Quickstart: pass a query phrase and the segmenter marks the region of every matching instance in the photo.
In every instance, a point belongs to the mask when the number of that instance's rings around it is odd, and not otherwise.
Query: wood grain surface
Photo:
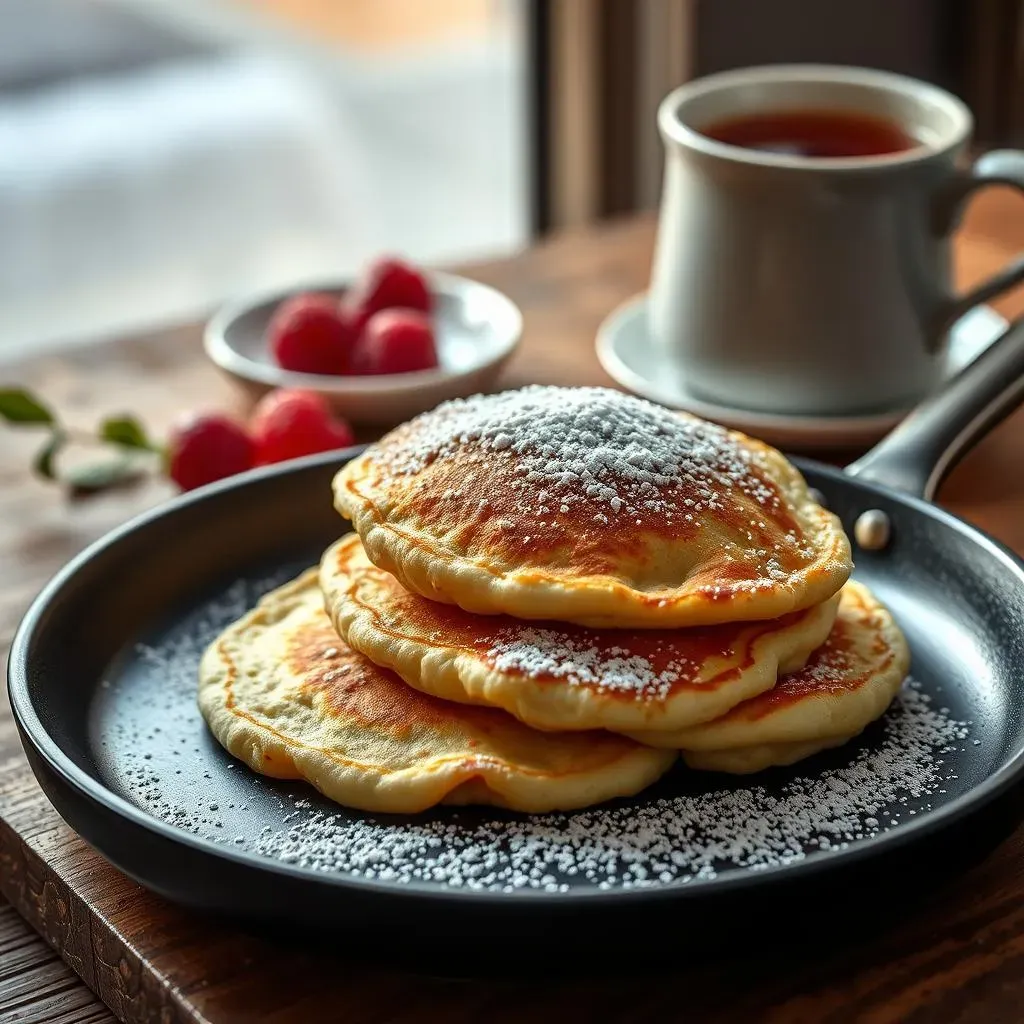
[[[82,983],[80,979],[37,934],[29,930],[17,911],[0,896],[0,1024],[12,1024],[16,1022],[45,1021],[63,1024],[112,1024],[116,1019]]]
[[[890,930],[866,940],[843,939],[841,929],[795,959],[773,948],[769,936],[743,936],[752,951],[653,981],[609,977],[590,982],[457,980],[405,974],[354,959],[342,932],[334,948],[313,947],[298,936],[263,937],[171,906],[121,875],[65,826],[42,795],[26,766],[5,699],[0,699],[0,892],[122,1021],[296,1022],[473,1021],[662,1021],[679,1016],[701,1021],[834,1022],[1018,1022],[1024,1013],[1024,829],[1019,830],[986,859]],[[608,383],[593,354],[594,331],[614,305],[646,286],[654,222],[640,219],[557,239],[509,261],[470,268],[471,274],[508,292],[525,310],[526,340],[501,382],[508,387],[532,381]],[[202,359],[197,328],[83,348],[0,370],[0,381],[33,386],[70,422],[88,426],[104,414],[134,410],[159,434],[182,406],[236,406],[242,398]],[[72,505],[26,470],[35,441],[10,430],[0,434],[0,648],[6,652],[17,621],[46,579],[72,555],[113,526],[172,493],[163,483]],[[1024,415],[1017,413],[974,450],[945,485],[939,501],[1024,553]],[[84,987],[76,987],[51,953],[0,904],[0,1022],[107,1020]],[[990,273],[1024,244],[1024,202],[994,189],[974,202],[957,247],[958,277],[966,285]],[[1024,314],[1024,297],[1015,294],[994,303],[1007,316]]]

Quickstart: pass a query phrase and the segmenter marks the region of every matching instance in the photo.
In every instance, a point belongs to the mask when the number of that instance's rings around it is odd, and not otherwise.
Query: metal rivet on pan
[[[827,508],[827,504],[825,496],[821,491],[816,488],[810,487],[809,490],[809,495],[813,501],[822,507]]]
[[[887,514],[877,509],[871,509],[862,513],[857,519],[854,526],[854,536],[857,543],[864,550],[875,551],[883,549],[888,544],[891,534],[891,522]]]

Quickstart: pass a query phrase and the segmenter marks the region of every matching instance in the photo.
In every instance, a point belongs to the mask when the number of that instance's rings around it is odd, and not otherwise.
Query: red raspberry
[[[275,362],[281,367],[291,371],[329,375],[339,375],[347,372],[350,353],[358,336],[358,328],[333,297],[314,293],[305,293],[286,299],[276,309],[268,326],[268,342]]]
[[[438,360],[433,331],[429,318],[423,314],[412,310],[383,310],[371,317],[353,353],[352,372],[358,374],[393,374],[417,371],[438,367]]]
[[[252,440],[243,426],[227,416],[215,413],[201,413],[192,412],[181,415],[172,426],[168,441],[169,476],[184,492],[252,468],[255,454]]]
[[[279,462],[318,452],[350,447],[354,441],[352,430],[345,421],[335,418],[326,399],[318,393],[299,389],[278,389],[267,394],[257,403],[250,421],[250,429],[255,443],[257,464],[261,465]]]
[[[349,351],[349,361],[348,372],[352,372],[351,365],[352,359],[366,325],[372,313],[364,309],[358,305],[358,297],[352,293],[345,293],[338,304],[338,313],[351,327],[353,341]]]
[[[430,312],[432,307],[432,297],[423,274],[402,260],[392,257],[382,257],[369,265],[346,297],[345,305],[348,309],[361,312],[364,321],[375,313],[384,309],[401,308]]]

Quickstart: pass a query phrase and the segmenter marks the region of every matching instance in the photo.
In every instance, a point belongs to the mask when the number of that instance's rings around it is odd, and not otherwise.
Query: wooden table
[[[389,1021],[666,1020],[685,1009],[690,1019],[734,1021],[978,1021],[1019,1021],[1024,1013],[1024,826],[981,864],[937,896],[933,905],[864,945],[822,942],[819,952],[781,968],[769,937],[750,937],[758,954],[681,973],[658,984],[610,978],[593,983],[499,983],[416,977],[350,965],[342,955],[264,939],[170,906],[123,877],[64,825],[41,795],[24,761],[7,706],[0,697],[0,891],[122,1020],[245,1022]],[[613,306],[646,285],[654,224],[644,218],[558,239],[512,260],[473,268],[471,274],[508,292],[525,309],[526,340],[501,382],[608,383],[593,354],[594,329]],[[0,371],[0,380],[32,385],[69,420],[86,426],[103,414],[134,410],[159,432],[182,405],[233,406],[241,399],[203,360],[196,327],[86,348]],[[6,651],[18,619],[43,582],[76,551],[114,525],[171,493],[162,483],[72,507],[26,471],[32,444],[9,432],[0,434],[0,644]],[[94,1022],[110,1018],[49,951],[0,904],[0,1021]],[[1024,414],[1015,415],[991,435],[957,468],[940,501],[1024,552]],[[988,274],[1024,243],[1024,202],[996,190],[975,201],[958,246],[958,271],[965,285]],[[1016,294],[995,304],[1008,317],[1024,313],[1024,297]]]

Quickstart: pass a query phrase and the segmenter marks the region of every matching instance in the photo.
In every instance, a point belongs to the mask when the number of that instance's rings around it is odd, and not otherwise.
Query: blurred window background
[[[0,358],[201,317],[228,296],[346,275],[379,251],[395,252],[434,265],[511,254],[547,232],[655,207],[659,197],[662,155],[653,115],[664,93],[689,78],[730,67],[791,61],[852,63],[904,72],[950,88],[974,107],[981,145],[1024,144],[1023,0],[536,0],[0,0]]]
[[[200,316],[227,296],[346,274],[383,248],[431,263],[498,255],[520,248],[529,235],[525,98],[525,5],[514,0],[0,0],[0,357]]]
[[[535,129],[540,139],[535,224],[542,230],[601,219],[655,206],[659,195],[663,153],[655,122],[658,103],[670,90],[686,80],[729,69],[764,64],[810,62],[857,65],[896,72],[932,82],[961,96],[974,111],[978,146],[1024,145],[1024,0],[730,0],[548,0],[538,6],[538,57],[549,56],[541,81]]]

